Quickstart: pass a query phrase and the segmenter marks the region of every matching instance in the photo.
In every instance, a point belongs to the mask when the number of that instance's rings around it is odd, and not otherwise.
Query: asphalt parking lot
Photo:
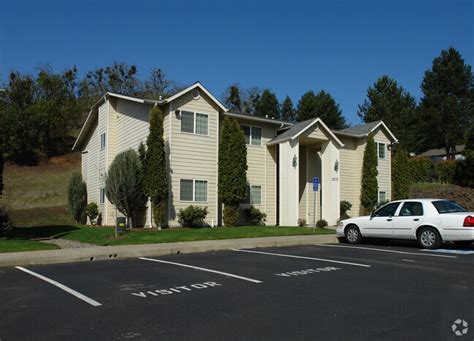
[[[360,340],[374,339],[413,340],[474,340],[474,249],[460,250],[450,248],[436,252],[422,251],[411,245],[399,244],[367,244],[356,246],[337,244],[227,251],[151,258],[11,268],[0,268],[0,340],[103,339],[138,340],[177,339],[209,339]]]

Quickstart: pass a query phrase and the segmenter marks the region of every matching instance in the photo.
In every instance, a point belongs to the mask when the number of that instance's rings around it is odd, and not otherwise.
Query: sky
[[[216,97],[221,98],[229,84],[238,83],[243,87],[270,88],[281,101],[288,95],[296,103],[305,91],[329,91],[340,105],[349,124],[361,123],[356,114],[358,106],[364,101],[367,89],[379,77],[385,74],[393,78],[418,99],[421,95],[420,88],[424,73],[444,48],[455,47],[470,66],[474,61],[474,0],[399,0],[332,1],[278,0],[250,0],[234,1],[224,0],[176,1],[148,0],[97,0],[93,1],[61,0],[0,0],[0,80],[5,82],[11,70],[34,74],[42,67],[47,65],[59,72],[76,64],[81,75],[94,68],[109,65],[116,61],[137,65],[140,78],[145,78],[153,67],[163,68],[169,78],[181,84],[189,84],[200,80]]]

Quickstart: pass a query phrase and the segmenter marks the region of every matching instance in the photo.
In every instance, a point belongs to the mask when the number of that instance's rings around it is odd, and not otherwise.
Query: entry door
[[[396,202],[394,203],[390,203],[383,206],[374,213],[367,221],[364,225],[365,235],[369,237],[388,238],[393,238],[393,219],[400,203]]]

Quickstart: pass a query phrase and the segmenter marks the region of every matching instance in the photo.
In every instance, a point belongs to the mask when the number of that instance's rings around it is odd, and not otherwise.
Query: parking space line
[[[332,245],[325,244],[314,244],[317,246],[326,247],[341,248],[345,248],[358,249],[374,251],[392,253],[402,254],[406,255],[427,256],[443,258],[458,258],[455,256],[441,255],[427,254],[411,252],[400,251],[396,250],[388,250],[375,248],[371,248],[355,246]]]
[[[254,283],[262,283],[262,281],[257,280],[237,275],[219,271],[206,268],[199,267],[186,264],[167,261],[150,258],[143,257],[139,257],[139,259],[144,260],[156,262],[173,265],[189,268],[202,271],[218,274],[243,280],[248,281]]]
[[[19,266],[16,266],[15,268],[36,277],[45,281],[57,287],[78,298],[93,306],[98,307],[96,306],[101,306],[102,304],[76,291],[56,281],[44,276],[40,274]]]
[[[293,258],[312,260],[341,264],[356,266],[361,267],[367,267],[367,268],[371,267],[370,265],[357,263],[348,262],[335,260],[319,258],[310,257],[293,255],[274,253],[258,251],[245,250],[241,249],[232,249],[232,251],[248,253],[260,254],[274,256]]]

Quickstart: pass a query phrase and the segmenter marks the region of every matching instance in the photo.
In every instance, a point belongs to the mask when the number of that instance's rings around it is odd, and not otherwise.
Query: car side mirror
[[[371,218],[375,217],[375,210],[373,210],[370,215]]]

